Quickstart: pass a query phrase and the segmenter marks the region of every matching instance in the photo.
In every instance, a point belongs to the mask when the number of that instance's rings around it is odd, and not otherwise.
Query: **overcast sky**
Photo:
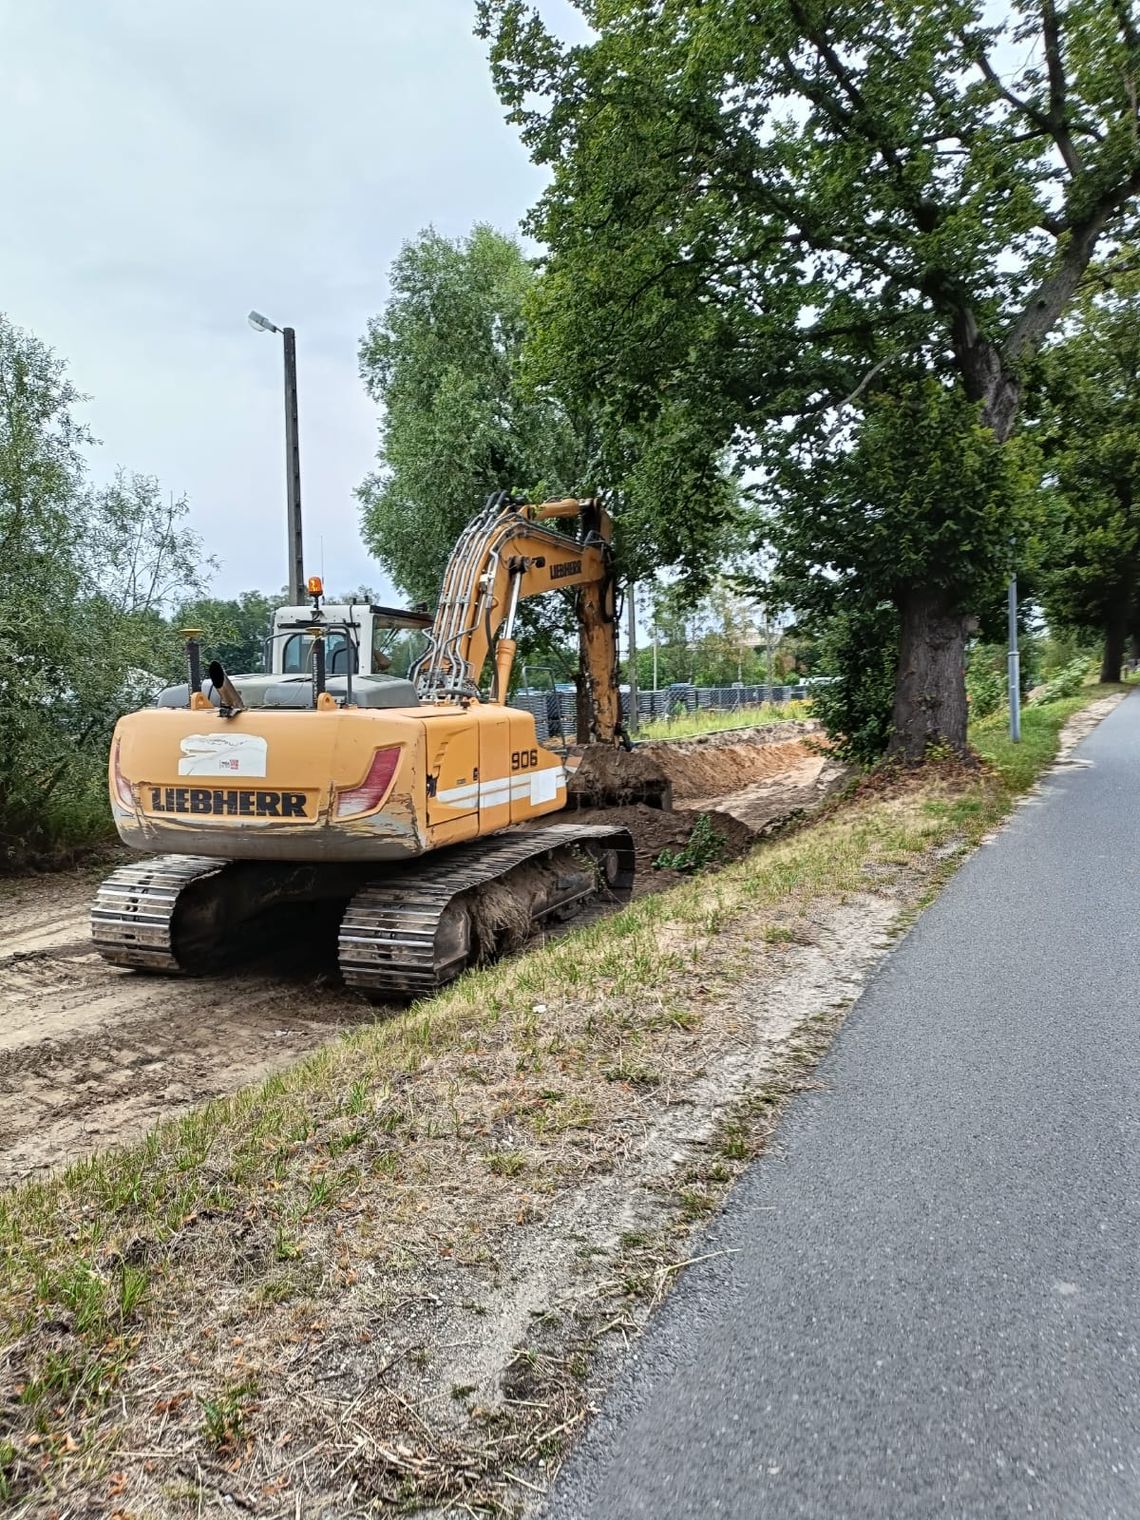
[[[0,0],[0,309],[67,357],[97,438],[93,473],[103,479],[118,465],[157,476],[165,489],[189,496],[194,525],[223,564],[214,587],[223,596],[254,587],[275,591],[286,579],[280,337],[252,332],[244,319],[251,306],[297,330],[306,567],[339,589],[365,584],[391,594],[380,569],[361,545],[353,490],[374,462],[377,417],[357,377],[357,347],[367,320],[386,299],[386,270],[402,242],[430,224],[448,235],[465,234],[478,219],[512,231],[542,186],[492,92],[482,44],[472,36],[473,0],[201,0],[177,6],[145,0]],[[562,0],[542,7],[565,29],[570,23]]]

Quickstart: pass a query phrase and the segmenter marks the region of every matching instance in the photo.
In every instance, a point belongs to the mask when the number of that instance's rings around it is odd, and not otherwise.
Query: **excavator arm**
[[[484,667],[494,651],[494,696],[505,702],[516,648],[514,626],[519,602],[551,591],[578,588],[580,646],[590,688],[591,730],[595,741],[612,743],[623,737],[618,689],[614,577],[612,567],[612,517],[598,498],[569,498],[537,504],[520,503],[497,493],[465,530],[449,560],[427,652],[411,672],[424,701],[462,701],[478,698]],[[573,538],[544,523],[573,518],[579,521],[579,533]]]

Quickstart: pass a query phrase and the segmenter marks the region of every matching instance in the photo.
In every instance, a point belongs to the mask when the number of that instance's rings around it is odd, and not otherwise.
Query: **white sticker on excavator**
[[[560,765],[535,772],[530,778],[530,805],[539,805],[552,801],[556,798],[560,785],[565,785],[564,774]]]
[[[219,732],[210,734],[193,734],[185,736],[181,742],[182,757],[179,761],[178,772],[179,776],[257,777],[264,778],[266,774],[267,742],[262,736],[238,732]]]

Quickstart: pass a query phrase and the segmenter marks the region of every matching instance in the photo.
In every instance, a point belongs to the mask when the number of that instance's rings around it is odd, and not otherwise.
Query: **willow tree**
[[[866,400],[900,362],[952,382],[998,446],[1011,438],[1022,398],[1027,363],[1065,311],[1099,242],[1128,234],[1140,185],[1140,33],[1131,0],[1018,0],[996,24],[981,0],[906,0],[891,6],[828,0],[574,0],[592,31],[581,45],[560,43],[526,0],[483,0],[478,11],[500,96],[534,158],[551,176],[529,225],[550,251],[536,305],[535,369],[579,393],[604,396],[605,447],[636,475],[672,469],[696,490],[711,461],[764,466],[785,455],[790,433]],[[976,547],[981,577],[940,575],[946,522],[924,537],[921,519],[913,525],[909,577],[894,588],[900,638],[892,747],[917,759],[933,740],[964,746],[963,655],[974,599],[1002,556],[1014,553],[1012,523],[974,506],[971,518],[993,536]],[[684,533],[695,509],[691,492],[666,509]]]

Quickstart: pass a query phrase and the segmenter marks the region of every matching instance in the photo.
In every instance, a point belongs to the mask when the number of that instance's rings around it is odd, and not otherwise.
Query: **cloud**
[[[373,463],[376,415],[357,378],[356,348],[366,322],[386,298],[386,269],[403,241],[429,224],[452,236],[481,220],[512,230],[542,186],[495,99],[467,0],[203,0],[179,8],[142,0],[38,0],[0,12],[6,83],[0,98],[0,174],[5,212],[0,231],[4,310],[68,358],[77,384],[92,397],[86,413],[101,444],[93,469],[103,479],[119,464],[158,476],[164,487],[191,499],[194,524],[224,563],[215,586],[222,595],[253,586],[274,590],[286,577],[280,340],[245,325],[250,306],[297,328],[306,558],[331,586],[369,585],[392,595],[360,541],[353,490]]]

